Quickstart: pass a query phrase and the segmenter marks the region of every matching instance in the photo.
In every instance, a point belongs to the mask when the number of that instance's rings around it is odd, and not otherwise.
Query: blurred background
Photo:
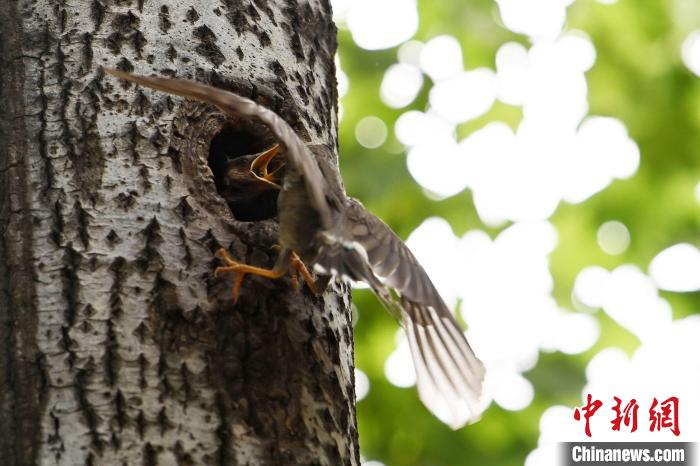
[[[584,438],[584,424],[573,419],[573,411],[589,392],[604,405],[591,420],[592,440],[700,440],[700,93],[700,2],[695,0],[333,0],[339,30],[338,83],[341,97],[340,126],[341,167],[348,191],[387,222],[409,244],[467,330],[469,340],[487,367],[485,410],[479,422],[455,432],[430,415],[417,398],[409,352],[396,323],[367,290],[355,290],[357,389],[361,452],[368,466],[434,465],[555,465],[555,442]],[[680,438],[667,431],[649,432],[649,404],[671,396],[680,398]],[[613,396],[640,403],[638,432],[612,432]]]

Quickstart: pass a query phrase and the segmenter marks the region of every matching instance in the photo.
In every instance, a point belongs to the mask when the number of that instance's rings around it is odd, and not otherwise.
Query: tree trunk
[[[244,213],[232,213],[216,190],[215,178],[221,157],[259,152],[270,144],[268,132],[256,125],[228,119],[214,108],[123,83],[100,72],[100,64],[138,73],[192,78],[235,91],[270,107],[290,122],[309,143],[336,146],[335,30],[327,0],[197,0],[92,0],[88,2],[6,0],[0,8],[0,431],[0,462],[4,465],[55,464],[75,465],[324,464],[359,464],[354,403],[353,348],[348,288],[335,282],[320,299],[291,290],[289,279],[271,281],[247,276],[237,305],[231,304],[231,276],[212,277],[217,247],[228,247],[233,257],[267,267],[274,261],[275,219],[247,222]]]

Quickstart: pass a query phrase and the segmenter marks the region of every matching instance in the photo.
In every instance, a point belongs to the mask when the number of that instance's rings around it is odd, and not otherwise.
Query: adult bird
[[[331,276],[366,282],[386,308],[397,317],[406,331],[416,373],[419,396],[429,410],[455,429],[479,418],[484,366],[473,352],[457,322],[425,271],[405,244],[389,227],[355,200],[346,195],[330,148],[323,146],[307,146],[287,123],[274,112],[248,99],[231,92],[188,80],[138,76],[117,70],[105,69],[109,73],[122,79],[158,90],[212,104],[228,115],[259,120],[268,127],[281,145],[285,164],[277,201],[280,253],[272,270],[240,263],[232,259],[222,249],[217,253],[227,264],[216,271],[234,273],[234,300],[237,295],[241,281],[247,273],[276,279],[290,272],[294,278],[300,273],[314,292],[321,292]],[[254,159],[250,172],[264,183],[278,184],[267,171],[267,165],[277,152],[276,147]],[[314,280],[303,265],[311,265],[319,278]]]

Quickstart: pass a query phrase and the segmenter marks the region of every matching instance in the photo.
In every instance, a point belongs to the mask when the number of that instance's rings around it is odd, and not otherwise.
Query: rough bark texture
[[[359,464],[354,401],[351,321],[347,288],[335,282],[322,298],[292,292],[287,279],[276,282],[247,278],[238,305],[231,305],[230,277],[212,278],[216,248],[229,247],[233,256],[264,266],[274,262],[275,221],[245,222],[236,220],[217,192],[210,167],[225,152],[254,153],[270,144],[269,134],[255,125],[228,120],[215,109],[118,82],[98,71],[100,64],[138,73],[189,77],[239,92],[278,111],[310,142],[336,146],[335,37],[328,0],[215,0],[182,2],[174,0],[100,0],[68,2],[61,0],[5,0],[0,7],[0,460],[3,465],[53,464],[194,465]]]

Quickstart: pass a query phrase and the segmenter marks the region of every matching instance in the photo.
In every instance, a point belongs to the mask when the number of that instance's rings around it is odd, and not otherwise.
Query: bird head
[[[274,160],[270,163],[267,181],[261,181],[262,173],[257,173],[251,170],[252,163],[261,154],[251,154],[227,158],[220,173],[215,178],[218,191],[226,201],[235,217],[240,220],[259,220],[274,217],[277,211],[276,206],[279,190],[279,186],[284,176],[283,162]]]

